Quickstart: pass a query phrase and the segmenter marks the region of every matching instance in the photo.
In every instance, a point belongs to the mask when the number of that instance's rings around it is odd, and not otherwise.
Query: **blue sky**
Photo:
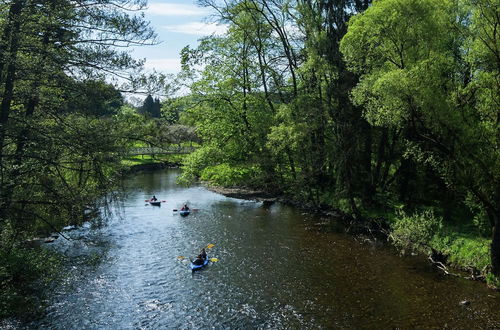
[[[180,71],[180,58],[179,54],[182,48],[188,45],[194,47],[198,44],[197,40],[206,35],[224,32],[225,27],[208,22],[207,18],[211,13],[210,9],[198,7],[194,0],[152,0],[148,2],[148,8],[145,12],[146,18],[151,24],[157,33],[160,44],[153,46],[146,46],[134,48],[132,55],[136,58],[146,58],[145,69],[155,69],[160,72],[167,73],[176,73]]]

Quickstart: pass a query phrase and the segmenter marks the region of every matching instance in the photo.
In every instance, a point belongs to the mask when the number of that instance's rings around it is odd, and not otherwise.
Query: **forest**
[[[183,71],[172,80],[143,74],[141,61],[131,58],[126,47],[156,43],[155,33],[142,16],[135,14],[147,4],[141,0],[8,0],[0,2],[0,157],[0,316],[12,311],[12,304],[23,304],[28,282],[42,278],[51,280],[54,270],[46,265],[49,258],[57,269],[56,255],[26,247],[26,241],[45,232],[58,231],[64,226],[81,224],[93,211],[105,204],[117,187],[128,149],[138,144],[171,144],[173,131],[182,127],[183,141],[199,141],[199,147],[182,162],[182,183],[200,180],[221,186],[243,186],[282,195],[312,210],[338,209],[359,222],[383,221],[390,229],[387,237],[402,251],[413,251],[441,257],[443,262],[468,271],[493,286],[500,284],[500,8],[499,0],[293,0],[201,0],[197,2],[217,13],[210,18],[229,27],[226,34],[201,38],[198,48],[185,47],[181,53]],[[126,92],[160,93],[162,101],[149,95],[142,107],[133,107],[123,98]],[[180,89],[190,90],[184,96],[171,91]],[[151,85],[162,85],[162,93],[152,90]]]
[[[500,84],[499,1],[459,1],[405,0],[347,1],[320,1],[232,1],[221,4],[217,1],[199,1],[217,10],[219,20],[229,25],[228,33],[221,37],[204,38],[197,49],[183,49],[184,75],[191,80],[191,103],[185,115],[196,127],[203,144],[185,163],[184,179],[200,178],[221,185],[248,185],[286,194],[312,208],[339,208],[361,222],[383,217],[390,224],[392,241],[402,249],[444,254],[448,262],[466,268],[474,268],[492,281],[500,271],[500,128]]]

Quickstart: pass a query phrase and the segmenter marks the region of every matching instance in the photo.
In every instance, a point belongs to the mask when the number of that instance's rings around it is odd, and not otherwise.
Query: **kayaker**
[[[154,194],[153,196],[150,200],[154,202],[158,200],[157,199]]]
[[[185,205],[181,208],[181,211],[188,211],[189,210],[189,206],[188,208],[187,204],[183,204]]]
[[[207,255],[205,249],[205,248],[203,248],[200,253],[200,256],[204,259],[208,258],[207,257]]]
[[[193,262],[194,265],[202,265],[204,264],[204,260],[206,260],[202,257],[201,253]]]

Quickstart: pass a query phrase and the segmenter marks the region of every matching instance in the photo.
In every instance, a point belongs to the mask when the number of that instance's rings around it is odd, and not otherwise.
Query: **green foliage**
[[[0,250],[0,318],[16,315],[25,315],[38,312],[38,309],[42,303],[40,298],[43,290],[47,288],[60,276],[59,270],[62,259],[59,255],[44,249],[29,249],[18,247],[8,248],[3,244]]]
[[[208,145],[205,145],[200,148],[196,150],[185,158],[182,169],[184,170],[178,180],[182,184],[189,184],[193,182],[200,177],[202,170],[205,168],[216,165],[222,158],[222,154],[220,150],[216,148],[212,147]]]
[[[72,113],[79,112],[85,115],[100,117],[98,116],[111,116],[117,114],[123,105],[123,97],[120,92],[112,85],[108,84],[101,80],[89,80],[81,82],[73,82],[74,86],[71,87],[66,98],[67,106],[67,112]]]
[[[462,233],[454,228],[445,227],[443,231],[433,237],[429,244],[433,248],[448,257],[448,262],[453,265],[463,269],[468,269],[473,268],[483,272],[485,272],[490,263],[489,257],[490,247],[489,239],[479,237],[475,235]]]
[[[97,207],[107,199],[101,198],[117,187],[116,175],[121,168],[120,160],[127,143],[128,124],[135,118],[125,111],[119,111],[124,101],[118,89],[104,81],[111,81],[114,74],[124,77],[141,65],[119,46],[147,43],[154,40],[154,33],[140,15],[135,15],[135,10],[143,8],[143,0],[63,1],[2,1],[0,9],[3,15],[0,21],[0,256],[0,316],[41,305],[31,294],[35,285],[41,285],[52,278],[57,263],[54,256],[43,250],[28,250],[21,247],[27,239],[59,229],[65,225],[82,223],[89,208]]]
[[[203,38],[196,49],[185,48],[182,52],[182,82],[189,81],[192,95],[163,103],[162,114],[170,124],[179,122],[195,127],[202,147],[185,159],[182,180],[185,184],[199,178],[223,185],[258,185],[270,187],[316,205],[327,203],[359,216],[370,214],[373,209],[390,218],[390,210],[400,205],[411,211],[432,207],[436,212],[399,213],[395,216],[393,240],[400,249],[427,251],[431,248],[449,251],[452,263],[483,265],[486,259],[474,257],[486,252],[484,242],[477,234],[487,235],[500,211],[500,167],[498,111],[499,98],[498,75],[498,7],[491,0],[422,0],[379,0],[369,6],[370,1],[254,1],[204,2],[216,6],[223,22],[230,26],[226,35]],[[174,136],[188,136],[182,127],[169,127],[160,121],[145,121],[134,126],[148,144],[172,142]],[[448,231],[442,228],[441,215],[448,226],[466,219],[467,223]],[[463,207],[464,203],[470,208],[470,214]],[[463,235],[453,237],[454,230]]]
[[[486,276],[486,281],[490,287],[497,289],[497,290],[500,289],[500,277],[497,277],[491,273],[488,273]]]
[[[207,181],[214,185],[230,187],[233,186],[245,186],[250,187],[255,186],[262,174],[261,169],[255,166],[241,166],[225,164],[224,163],[215,166],[204,168],[201,173],[200,180]]]
[[[151,118],[160,118],[161,114],[161,107],[159,99],[155,99],[150,95],[148,95],[144,101],[143,105],[139,109],[139,113],[140,113]]]
[[[395,245],[404,252],[409,251],[429,252],[430,247],[429,243],[442,227],[442,219],[435,216],[432,210],[425,210],[421,212],[416,212],[410,216],[403,211],[401,209],[397,214],[395,221],[391,225],[391,232],[390,237]]]
[[[469,208],[473,215],[472,222],[477,229],[479,234],[484,237],[490,237],[492,232],[492,228],[490,220],[481,204],[474,195],[469,193],[466,197],[465,202],[466,206]]]
[[[409,171],[411,162],[433,170],[433,174],[452,192],[459,192],[454,196],[473,196],[475,201],[474,220],[482,234],[488,232],[484,215],[488,215],[490,227],[499,226],[500,176],[500,128],[498,124],[499,84],[494,81],[500,74],[498,61],[499,47],[497,28],[499,23],[498,6],[489,0],[471,1],[440,1],[382,0],[377,2],[364,13],[351,20],[348,32],[341,42],[341,49],[350,68],[360,75],[360,81],[351,94],[354,103],[365,108],[365,116],[371,124],[401,131],[405,141],[402,154],[407,159],[405,171]],[[498,247],[491,251],[492,261],[500,259],[500,242],[493,245]],[[493,264],[493,272],[500,275],[500,264]],[[409,175],[402,182],[408,187]],[[454,200],[457,204],[465,200]]]

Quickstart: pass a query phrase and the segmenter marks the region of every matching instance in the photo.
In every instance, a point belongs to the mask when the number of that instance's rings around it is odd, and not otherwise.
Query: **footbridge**
[[[167,147],[141,147],[133,148],[129,149],[128,154],[133,156],[138,155],[152,155],[175,154],[187,154],[191,153],[197,149],[191,146],[169,146]]]

